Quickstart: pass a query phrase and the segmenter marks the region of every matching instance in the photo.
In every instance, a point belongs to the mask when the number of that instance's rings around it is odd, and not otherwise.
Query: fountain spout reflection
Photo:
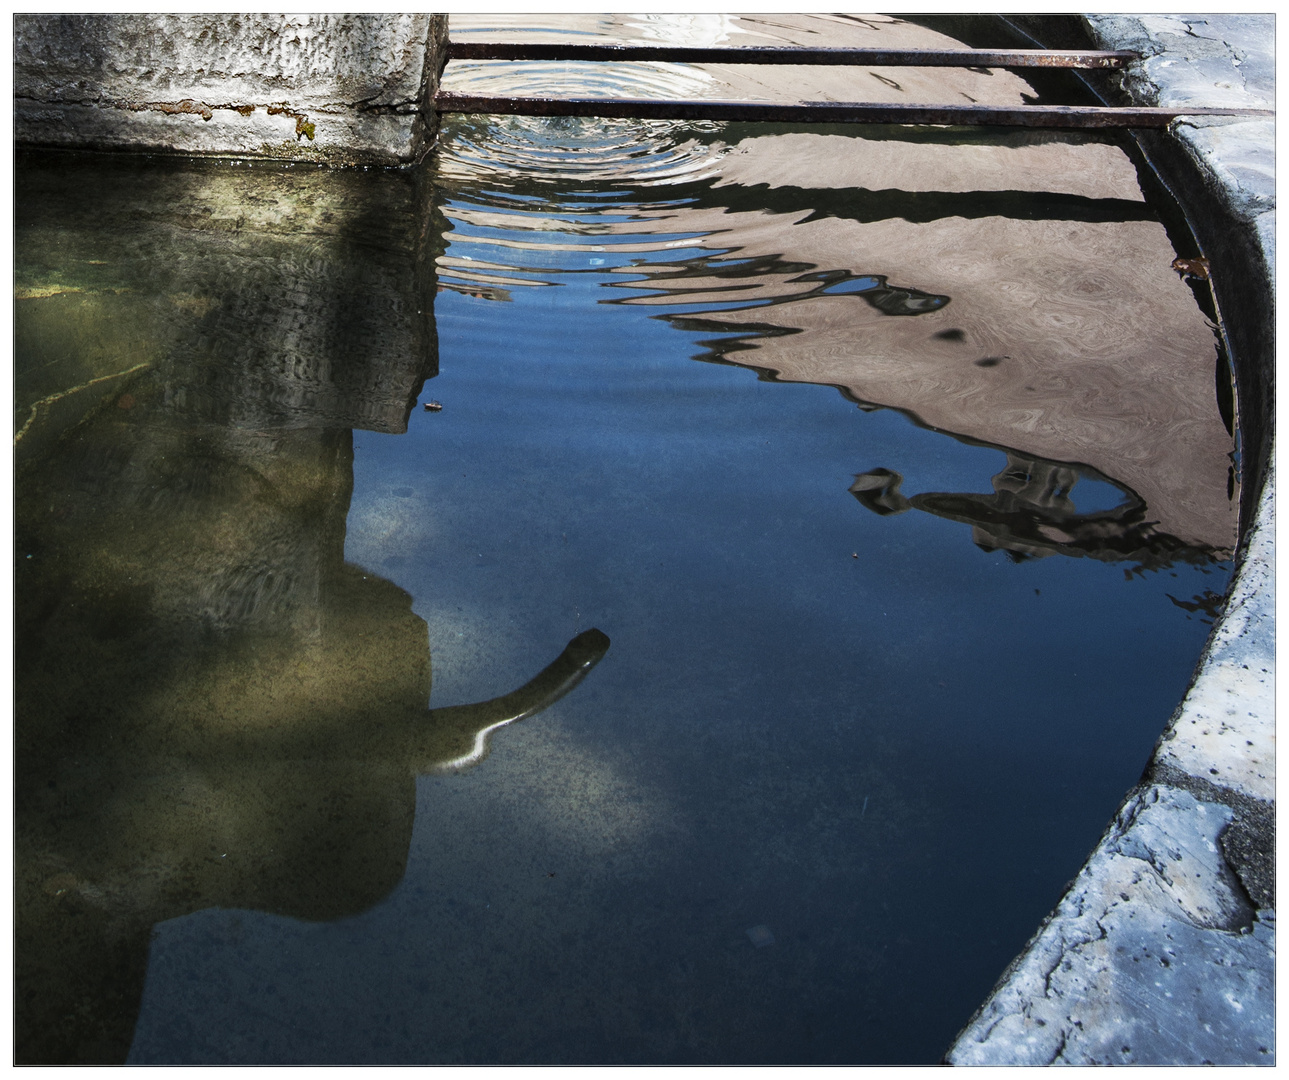
[[[490,736],[495,730],[538,713],[571,691],[604,656],[610,645],[609,637],[595,627],[576,636],[555,661],[530,681],[509,694],[480,703],[431,709],[425,731],[425,746],[420,751],[420,759],[429,762],[422,771],[458,771],[473,766],[487,756]],[[454,748],[467,740],[471,747],[454,758],[446,756]]]
[[[24,502],[19,542],[36,556],[22,565],[17,709],[16,890],[17,1060],[26,1063],[121,1062],[128,1052],[143,990],[151,930],[156,923],[208,908],[241,908],[314,921],[351,917],[384,899],[404,877],[416,811],[416,776],[465,769],[484,758],[493,731],[546,710],[574,688],[606,653],[610,639],[596,628],[580,634],[542,671],[509,694],[477,703],[428,709],[431,675],[428,629],[400,587],[342,559],[352,453],[347,432],[277,432],[270,438],[224,438],[211,426],[190,425],[178,436],[161,415],[143,420],[149,391],[138,384],[129,422],[110,414],[27,478],[28,491],[79,489],[80,502],[61,513]]]

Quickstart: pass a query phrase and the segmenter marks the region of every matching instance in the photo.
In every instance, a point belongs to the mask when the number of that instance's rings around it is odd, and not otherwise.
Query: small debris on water
[[[428,412],[436,412],[441,411],[443,407],[441,403],[437,400],[433,400],[424,404],[424,410]]]
[[[43,891],[49,896],[60,896],[77,887],[79,883],[73,874],[67,873],[59,873],[43,883]]]
[[[117,407],[124,410],[129,410],[135,405],[136,400],[132,394],[127,393],[120,396],[117,400]]]
[[[775,939],[773,934],[767,925],[763,924],[759,924],[748,929],[746,933],[749,938],[755,947],[762,948],[771,945],[775,943]]]

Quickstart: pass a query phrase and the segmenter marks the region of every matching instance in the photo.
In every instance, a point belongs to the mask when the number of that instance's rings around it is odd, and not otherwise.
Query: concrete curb
[[[1239,374],[1245,444],[1246,528],[1226,603],[1185,697],[1155,748],[1150,764],[1071,887],[946,1055],[950,1064],[1274,1064],[1274,746],[1274,312],[1274,123],[1181,118],[1154,146],[1140,139],[1148,158],[1164,161],[1161,173],[1203,189],[1187,216],[1209,212],[1204,196],[1226,220],[1225,232],[1245,232],[1247,246],[1204,241],[1224,226],[1194,230],[1219,279],[1226,268],[1241,289],[1266,298],[1251,310],[1214,282],[1222,329]],[[1136,49],[1147,56],[1124,75],[1117,97],[1137,104],[1261,106],[1274,102],[1273,16],[1093,16],[1085,16],[1087,31],[1098,47]]]

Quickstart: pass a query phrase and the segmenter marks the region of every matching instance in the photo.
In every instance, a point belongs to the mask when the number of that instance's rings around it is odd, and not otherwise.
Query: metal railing
[[[644,45],[497,43],[449,41],[447,60],[583,61],[588,62],[639,61],[718,64],[821,65],[932,67],[1070,68],[1089,69],[1122,68],[1140,57],[1131,51],[984,50],[955,50],[777,47],[737,47],[721,48]]]
[[[439,113],[488,113],[512,115],[809,123],[956,125],[991,125],[1066,129],[1165,128],[1181,116],[1274,116],[1274,110],[1242,108],[920,104],[869,102],[774,102],[648,98],[494,96],[439,91],[433,101]],[[1132,51],[1017,49],[899,50],[843,48],[767,47],[702,48],[656,45],[542,44],[449,41],[444,63],[454,60],[589,62],[651,61],[681,63],[1034,69],[1122,69],[1142,58]]]

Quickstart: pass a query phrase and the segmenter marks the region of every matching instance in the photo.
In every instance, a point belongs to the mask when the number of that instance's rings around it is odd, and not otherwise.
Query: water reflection
[[[1230,558],[1237,522],[1233,437],[1214,392],[1214,331],[1171,266],[1176,253],[1153,209],[1143,200],[1130,159],[1114,144],[1083,136],[1034,132],[960,135],[865,129],[862,135],[784,131],[770,135],[745,124],[653,131],[648,160],[634,173],[626,160],[615,165],[639,190],[630,200],[582,170],[600,138],[617,145],[630,125],[573,120],[547,127],[528,153],[545,155],[539,170],[489,172],[476,119],[447,126],[438,166],[456,188],[442,208],[454,251],[441,261],[441,286],[482,299],[506,300],[519,288],[558,288],[564,274],[597,274],[612,293],[600,302],[646,307],[681,330],[710,332],[702,359],[737,363],[773,380],[832,384],[863,408],[895,408],[919,424],[1032,461],[1105,478],[1129,495],[1114,527],[1085,521],[1068,537],[1054,520],[985,524],[1002,512],[992,503],[921,501],[987,532],[1007,551],[1090,553],[1160,568],[1174,558],[1200,562]],[[498,140],[520,161],[527,128],[503,125]]]
[[[427,630],[406,591],[343,560],[353,465],[352,427],[398,432],[436,359],[415,184],[386,175],[294,176],[278,168],[249,177],[220,166],[160,168],[145,175],[132,165],[57,158],[25,161],[19,211],[18,276],[44,280],[17,303],[19,383],[31,398],[61,374],[64,388],[40,396],[18,443],[16,769],[17,1061],[31,1063],[124,1061],[132,1038],[153,924],[211,906],[249,908],[315,920],[354,914],[385,896],[403,877],[415,808],[414,777],[469,767],[486,755],[491,731],[541,711],[570,691],[609,649],[605,634],[586,630],[537,676],[509,694],[481,703],[427,709],[431,678]],[[114,337],[113,318],[147,360],[78,384],[88,371],[122,362],[114,351],[80,347],[58,372],[38,368],[80,313],[66,304],[86,294],[80,267],[93,267],[99,298],[150,290],[147,305],[98,303],[99,340]],[[61,251],[57,273],[42,272],[40,239],[53,234]],[[104,198],[66,200],[66,190],[90,173]],[[269,213],[312,215],[273,236],[262,219]],[[179,224],[163,207],[184,188]],[[161,221],[134,218],[134,205],[150,206]],[[166,274],[164,293],[148,279]]]
[[[390,1060],[389,1011],[415,1016],[399,1052],[409,1060],[888,1060],[937,1054],[1077,866],[1178,696],[1200,642],[1167,629],[1134,637],[1147,602],[1103,589],[1100,561],[1153,569],[1221,558],[1235,535],[1226,461],[1232,438],[1212,400],[1212,336],[1170,266],[1174,253],[1117,146],[1068,136],[783,130],[735,126],[464,118],[447,125],[432,175],[25,158],[19,172],[17,268],[18,592],[17,778],[18,1052],[21,1060],[121,1060],[128,1048],[154,924],[216,905],[329,921],[372,907],[405,876],[417,774],[466,768],[486,754],[490,731],[551,705],[605,655],[607,636],[588,630],[519,690],[473,705],[430,708],[429,631],[549,644],[501,665],[500,686],[520,684],[587,621],[611,629],[621,657],[569,703],[603,695],[531,757],[497,756],[510,772],[422,783],[422,807],[456,801],[450,827],[425,814],[420,835],[439,862],[405,889],[389,955],[414,956],[418,981],[384,980],[382,952],[354,930],[356,963],[387,1025],[354,1045]],[[195,994],[225,992],[207,972],[254,966],[198,950],[182,1000],[156,989],[160,1056],[194,1054],[183,1033],[209,1017]],[[330,1014],[292,964],[318,965],[316,941],[283,961],[301,1005],[272,1015],[273,1052],[330,1021],[354,1039],[366,1013],[347,999]],[[409,430],[409,408],[438,364],[438,325],[452,326],[458,374],[433,429]],[[374,466],[353,519],[354,429],[406,435]],[[685,32],[727,41],[771,22],[694,17]],[[1168,617],[1208,610],[1191,575],[1162,606]],[[1012,778],[1042,761],[1046,823]],[[504,923],[483,922],[487,891],[512,897]],[[905,33],[878,18],[852,22],[857,35]],[[530,625],[559,601],[570,607],[540,636]],[[219,1003],[247,1029],[254,1001]],[[755,950],[746,933],[772,925],[773,946]],[[757,382],[833,385],[846,397]],[[1036,681],[1052,654],[1081,658]],[[484,1033],[463,1049],[454,1022]]]
[[[675,268],[655,270],[648,281],[662,290],[652,295],[666,297],[672,310],[689,303],[699,306],[696,319],[705,311],[740,310],[793,302],[819,296],[858,296],[883,315],[914,316],[936,311],[949,303],[950,297],[890,284],[884,274],[856,274],[846,270],[816,270],[812,264],[788,262],[777,256],[738,257],[736,248],[709,255],[698,256]],[[753,333],[764,331],[758,325]],[[634,300],[617,300],[625,304]]]
[[[907,495],[900,491],[904,478],[897,472],[882,467],[857,475],[849,490],[863,506],[882,517],[915,509],[972,526],[971,540],[985,551],[1004,550],[1014,562],[1057,554],[1136,563],[1127,573],[1161,570],[1179,561],[1201,565],[1222,560],[1226,553],[1186,543],[1156,529],[1156,523],[1146,519],[1146,504],[1136,494],[1097,475],[1095,470],[1008,453],[1006,466],[992,478],[993,493],[931,492]],[[1080,480],[1106,485],[1123,497],[1114,508],[1082,511],[1070,496]]]

